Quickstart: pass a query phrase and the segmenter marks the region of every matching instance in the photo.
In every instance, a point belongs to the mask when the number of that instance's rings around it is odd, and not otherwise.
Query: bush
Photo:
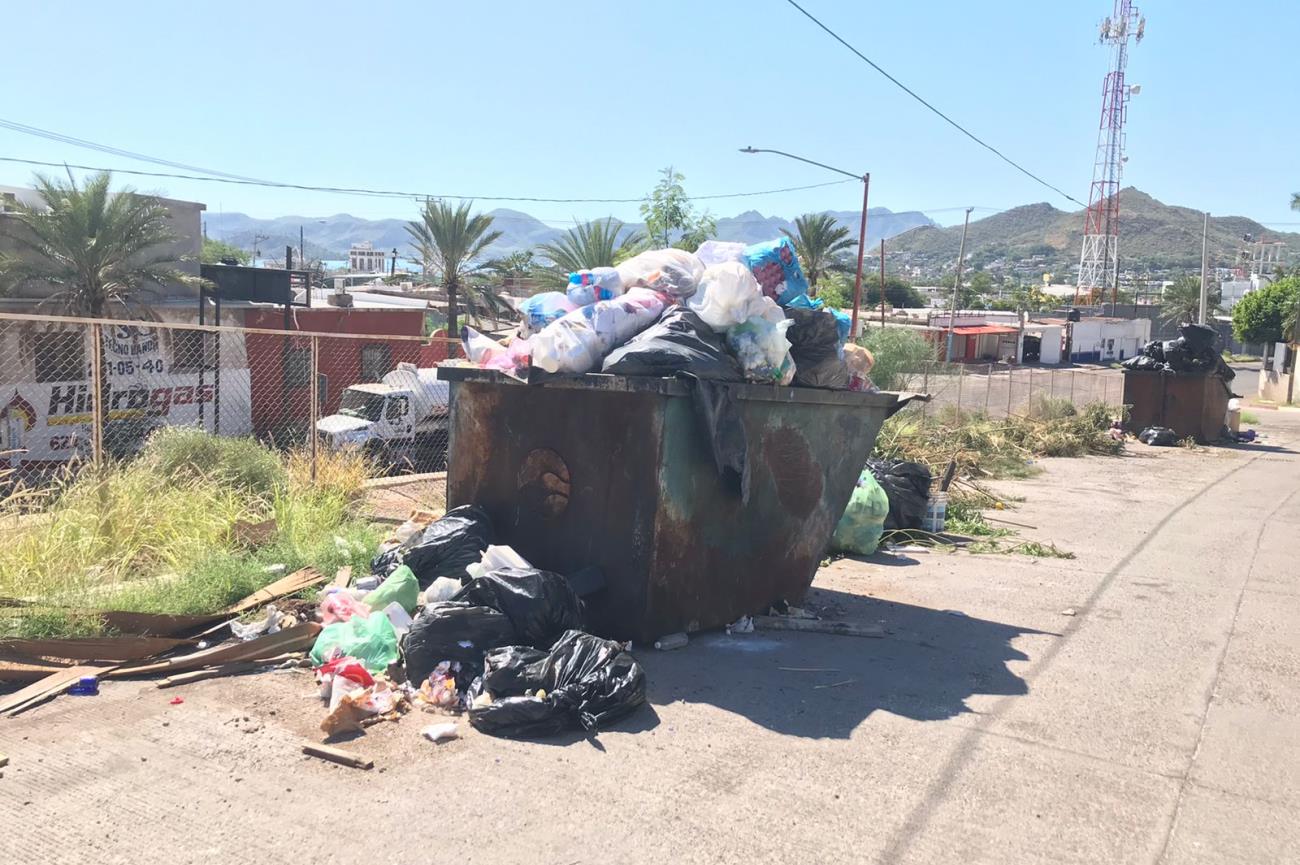
[[[1256,291],[1250,292],[1233,306],[1232,317],[1234,334],[1239,341],[1247,344],[1280,342],[1285,339],[1284,326],[1288,321],[1292,321],[1300,298],[1300,277],[1293,276],[1279,280]]]
[[[278,456],[252,439],[215,436],[197,428],[181,427],[164,427],[152,435],[141,454],[142,461],[153,464],[163,480],[173,483],[199,479],[209,479],[227,487],[261,496],[269,496],[286,484],[287,474]]]
[[[872,381],[882,390],[903,390],[908,387],[913,375],[919,374],[924,364],[936,360],[935,346],[918,332],[907,328],[887,327],[883,328],[871,328],[859,339],[859,343],[870,350],[875,360],[871,373]]]

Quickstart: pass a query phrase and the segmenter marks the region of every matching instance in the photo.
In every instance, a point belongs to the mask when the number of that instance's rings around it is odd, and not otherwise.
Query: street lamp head
[[[747,146],[739,149],[740,152],[745,153],[750,153],[750,154],[759,152],[751,146]]]

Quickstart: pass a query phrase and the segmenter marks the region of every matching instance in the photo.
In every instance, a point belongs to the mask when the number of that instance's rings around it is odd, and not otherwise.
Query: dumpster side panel
[[[1165,426],[1164,387],[1165,376],[1159,372],[1141,371],[1125,371],[1123,375],[1124,386],[1123,403],[1129,406],[1128,426],[1130,430],[1136,433],[1149,426]]]
[[[1192,437],[1203,443],[1217,440],[1222,432],[1229,397],[1228,386],[1218,376],[1211,374],[1179,374],[1143,371],[1125,371],[1124,403],[1131,405],[1129,427],[1137,433],[1147,426],[1156,425],[1168,427],[1181,437]]]
[[[660,506],[656,524],[654,561],[649,585],[642,640],[678,630],[690,631],[724,625],[746,614],[765,612],[769,605],[780,600],[796,602],[806,594],[888,410],[850,406],[805,405],[753,400],[739,401],[745,427],[751,476],[748,502],[719,485],[705,436],[691,413],[688,399],[675,399],[667,408],[664,430],[665,466],[660,478]]]
[[[453,386],[451,444],[447,497],[449,507],[473,503],[485,508],[493,520],[497,543],[510,545],[535,566],[567,575],[593,565],[603,569],[607,587],[588,600],[591,630],[613,637],[631,636],[621,624],[640,620],[645,606],[645,574],[650,570],[664,396],[575,389],[554,389],[457,381]]]

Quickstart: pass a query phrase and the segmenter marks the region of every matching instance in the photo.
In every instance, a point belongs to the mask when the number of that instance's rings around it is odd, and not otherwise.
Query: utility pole
[[[962,265],[964,257],[964,251],[969,223],[969,217],[974,207],[968,207],[965,211],[965,218],[956,269],[950,315],[945,361],[951,364],[953,350],[955,321],[961,277]]]
[[[298,254],[300,268],[305,269],[306,263],[304,233],[303,227],[300,223],[300,244]]]
[[[1208,260],[1207,244],[1208,238],[1208,226],[1209,212],[1204,213],[1200,284],[1199,309],[1198,323],[1205,325],[1207,320],[1208,292],[1207,270]]]

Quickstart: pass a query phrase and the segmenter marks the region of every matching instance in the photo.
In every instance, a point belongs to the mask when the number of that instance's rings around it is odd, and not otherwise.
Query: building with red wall
[[[317,365],[319,396],[318,417],[336,412],[343,390],[353,384],[377,381],[400,362],[421,363],[429,348],[416,340],[384,340],[389,335],[420,337],[424,327],[424,309],[419,306],[367,306],[339,307],[324,305],[292,310],[291,330],[299,333],[356,334],[373,338],[319,336]],[[310,336],[292,334],[247,333],[246,347],[250,372],[252,422],[254,434],[275,439],[302,436],[312,424],[310,382]],[[265,307],[245,310],[244,323],[247,328],[278,330],[285,328],[282,308]]]

